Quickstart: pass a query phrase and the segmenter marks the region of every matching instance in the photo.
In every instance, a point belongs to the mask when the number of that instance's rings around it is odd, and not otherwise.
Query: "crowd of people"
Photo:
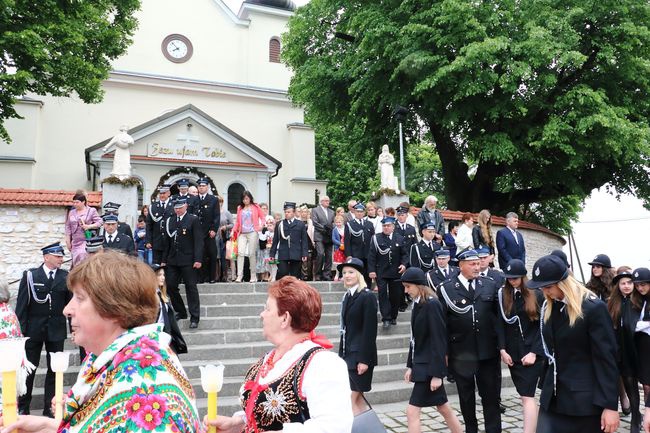
[[[84,349],[82,370],[69,395],[62,424],[50,421],[54,379],[49,367],[45,385],[45,418],[23,416],[13,428],[55,431],[62,426],[69,431],[95,431],[104,425],[94,408],[116,411],[115,428],[163,431],[169,421],[180,431],[201,431],[206,425],[198,420],[193,391],[176,355],[188,350],[176,322],[189,316],[191,329],[198,327],[200,299],[197,283],[219,281],[230,267],[234,281],[270,281],[268,299],[261,314],[263,335],[274,347],[249,369],[242,387],[243,411],[206,422],[225,432],[293,431],[292,424],[313,425],[311,431],[350,432],[353,418],[366,410],[365,393],[372,391],[373,373],[378,364],[377,329],[395,327],[399,313],[411,308],[411,335],[404,379],[414,385],[406,410],[409,433],[420,433],[421,408],[435,406],[451,432],[477,433],[476,390],[481,398],[486,433],[501,432],[501,364],[506,365],[521,401],[524,433],[615,432],[619,426],[619,399],[624,414],[631,414],[630,432],[650,431],[650,408],[641,416],[639,382],[643,387],[646,408],[650,406],[650,269],[613,268],[608,255],[600,254],[591,262],[592,276],[585,286],[575,279],[565,254],[556,250],[536,261],[530,273],[526,267],[525,241],[515,213],[506,214],[506,226],[493,235],[490,211],[482,210],[475,225],[473,214],[463,214],[460,223],[445,221],[434,196],[427,197],[421,209],[415,211],[406,203],[385,210],[371,203],[348,202],[348,210],[330,208],[327,196],[313,210],[285,201],[282,215],[273,215],[246,190],[234,216],[223,209],[223,200],[210,193],[208,181],[199,181],[198,195],[189,195],[187,185],[179,185],[179,194],[170,198],[170,185],[163,185],[132,236],[117,217],[118,204],[108,203],[101,217],[86,205],[84,195],[77,195],[66,226],[66,242],[74,258],[71,273],[61,269],[65,249],[57,243],[43,248],[43,264],[24,273],[19,290],[16,313],[21,333],[28,336],[27,359],[37,367],[43,344],[48,352],[62,350],[69,320],[73,340]],[[315,333],[323,306],[318,292],[303,280],[340,280],[345,290],[341,306],[338,356],[328,351],[333,345]],[[444,381],[457,387],[462,425],[447,397]],[[28,415],[34,372],[27,377],[27,391],[19,400],[20,413]],[[187,292],[187,310],[178,289],[181,278]],[[134,237],[152,254],[143,255]],[[120,248],[123,239],[131,239],[131,248]],[[534,400],[538,387],[541,391],[539,405]],[[279,400],[286,410],[273,410]]]

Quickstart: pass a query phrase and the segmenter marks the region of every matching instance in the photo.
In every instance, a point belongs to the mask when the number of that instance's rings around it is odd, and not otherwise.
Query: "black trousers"
[[[331,241],[327,243],[321,242],[315,242],[316,252],[314,271],[315,272],[314,279],[319,277],[327,280],[331,279],[332,259],[332,245]]]
[[[378,276],[376,282],[377,282],[379,306],[383,322],[397,319],[399,309],[404,299],[404,289],[402,283],[396,279],[386,279]]]
[[[156,264],[160,264],[162,260],[163,252],[163,250],[155,249],[156,248],[152,249],[153,257],[153,263]]]
[[[200,280],[203,282],[207,282],[216,280],[217,258],[217,253],[216,238],[211,238],[207,233],[204,239],[203,257],[202,264],[200,270],[201,276]]]
[[[475,390],[477,385],[483,408],[485,429],[486,433],[501,433],[501,416],[498,399],[501,385],[499,372],[500,366],[500,361],[499,357],[493,358],[476,362],[477,367],[472,375],[471,370],[459,371],[465,369],[454,369],[453,374],[458,391],[460,407],[464,422],[466,433],[478,433],[478,424],[476,416],[476,411]]]
[[[200,316],[200,301],[197,286],[197,271],[191,265],[181,266],[171,265],[168,263],[166,267],[166,275],[167,288],[173,308],[178,313],[180,317],[187,317],[187,311],[179,290],[179,281],[182,275],[185,286],[191,322],[199,322]]]
[[[35,366],[38,367],[43,346],[44,344],[47,354],[47,370],[44,387],[43,415],[53,417],[53,415],[50,409],[52,399],[55,394],[55,374],[51,369],[49,352],[60,352],[64,350],[64,340],[58,341],[41,341],[30,338],[25,343],[26,358]],[[18,398],[18,409],[20,414],[30,414],[30,406],[32,398],[32,393],[36,370],[27,377],[26,382],[27,391],[26,394]]]
[[[277,274],[275,279],[279,279],[283,277],[288,275],[293,276],[300,279],[301,277],[301,269],[302,261],[298,260],[280,260],[278,266]]]

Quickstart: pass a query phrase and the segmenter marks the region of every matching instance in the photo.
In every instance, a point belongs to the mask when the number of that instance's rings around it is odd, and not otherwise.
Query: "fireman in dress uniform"
[[[187,213],[187,200],[178,198],[173,204],[175,216],[169,217],[165,223],[166,237],[164,253],[160,265],[166,265],[166,279],[168,292],[174,309],[177,313],[177,320],[187,319],[187,310],[179,291],[179,278],[183,278],[186,292],[190,317],[190,328],[194,329],[198,327],[200,316],[200,301],[197,286],[197,272],[202,266],[201,262],[203,255],[203,237],[198,216]]]
[[[399,277],[406,270],[407,264],[407,251],[404,244],[404,238],[394,232],[395,218],[386,216],[382,221],[382,233],[378,233],[372,238],[368,258],[368,270],[370,278],[376,280],[378,291],[379,306],[382,318],[383,328],[388,328],[391,324],[396,325],[399,308],[402,304],[404,299],[404,289]]]
[[[121,206],[121,204],[113,202],[109,202],[103,205],[104,215],[110,214],[114,215],[119,218],[119,209]],[[117,232],[121,234],[125,234],[133,239],[133,232],[131,226],[125,222],[120,222],[118,218],[117,227]],[[98,233],[102,235],[104,231],[103,226]]]
[[[410,249],[409,258],[410,267],[418,267],[426,273],[434,268],[435,264],[435,258],[434,253],[441,248],[440,244],[435,241],[435,226],[433,222],[427,222],[421,227],[422,233],[422,239],[418,242],[413,244]]]
[[[498,307],[497,288],[493,281],[479,276],[479,258],[476,250],[465,250],[458,255],[460,274],[444,282],[439,286],[440,298],[445,313],[449,338],[448,362],[457,386],[461,411],[467,433],[478,433],[478,425],[476,414],[475,389],[476,383],[482,402],[486,433],[501,433],[501,415],[498,402],[500,391],[499,371],[500,367],[499,348],[504,334],[497,328],[501,325]]]
[[[489,266],[493,260],[493,256],[490,252],[489,247],[481,246],[477,251],[480,261],[479,273],[481,277],[486,277],[492,279],[499,289],[505,284],[505,277],[502,271],[501,271]]]
[[[151,248],[153,253],[153,263],[160,264],[165,246],[165,223],[169,217],[174,214],[174,210],[170,196],[170,185],[164,184],[158,187],[158,199],[153,201],[150,205],[146,223],[146,249]]]
[[[285,218],[277,223],[275,229],[270,254],[271,258],[276,257],[276,253],[279,261],[276,279],[289,275],[300,278],[301,274],[301,263],[307,261],[308,253],[308,238],[306,225],[301,221],[295,217],[296,202],[285,202],[283,207]]]
[[[204,241],[204,256],[202,262],[201,277],[198,281],[216,283],[217,258],[217,252],[216,237],[220,224],[220,206],[219,201],[215,195],[209,193],[210,186],[208,179],[202,178],[198,180],[199,195],[195,197],[197,208],[196,214],[199,218]]]
[[[68,289],[66,283],[68,272],[60,268],[63,262],[64,250],[58,242],[42,248],[44,262],[41,266],[25,271],[20,282],[15,311],[20,323],[21,330],[24,336],[29,338],[25,344],[26,358],[38,368],[43,345],[47,353],[47,372],[45,381],[43,401],[43,415],[53,417],[50,409],[52,399],[55,393],[55,376],[50,366],[50,353],[64,351],[64,341],[67,336],[67,323],[62,311],[72,297],[72,293]],[[18,409],[21,414],[29,414],[34,380],[36,372],[34,371],[26,378],[27,393],[18,399]]]
[[[447,280],[456,277],[459,272],[458,268],[450,264],[450,251],[446,248],[442,248],[434,252],[436,264],[432,270],[427,273],[427,285],[435,291],[437,291],[438,286]]]
[[[108,248],[118,250],[130,255],[135,255],[135,245],[133,239],[126,234],[118,232],[118,220],[116,215],[112,214],[102,215],[104,232],[103,237],[103,248]]]
[[[188,204],[188,208],[187,212],[191,214],[198,215],[198,196],[194,196],[189,193],[189,189],[190,183],[188,179],[181,179],[177,182],[178,190],[179,192],[171,197],[173,203],[177,198],[182,198],[186,199]]]
[[[365,206],[360,202],[353,205],[354,217],[345,224],[344,235],[344,251],[346,257],[354,257],[360,259],[364,264],[364,278],[368,287],[371,288],[371,279],[368,274],[368,256],[370,248],[371,240],[375,233],[375,229],[372,223],[368,221],[364,218],[365,214]]]
[[[398,206],[396,209],[397,221],[395,227],[395,233],[401,235],[404,239],[407,251],[410,251],[411,245],[417,243],[417,236],[415,227],[407,223],[408,213],[409,209],[405,206]]]

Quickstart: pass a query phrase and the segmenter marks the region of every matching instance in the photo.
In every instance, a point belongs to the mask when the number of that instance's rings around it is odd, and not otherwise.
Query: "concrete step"
[[[243,304],[263,306],[268,298],[267,294],[263,293],[222,292],[214,293],[203,293],[199,292],[201,303],[206,305],[215,306],[225,304]],[[341,302],[344,294],[343,292],[320,292],[321,296],[322,302]],[[185,294],[183,289],[181,289],[181,294],[185,302]]]
[[[217,293],[250,293],[267,294],[269,283],[264,283],[260,282],[256,283],[234,283],[199,284],[197,286],[200,294]],[[309,281],[308,284],[315,288],[320,292],[344,292],[345,290],[341,282],[319,282]],[[181,292],[184,292],[183,285],[180,285],[181,289]]]

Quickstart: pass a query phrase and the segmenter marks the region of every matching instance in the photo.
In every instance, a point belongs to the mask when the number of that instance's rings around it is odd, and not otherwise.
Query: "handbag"
[[[367,410],[358,414],[354,418],[351,433],[387,433],[387,430],[370,404],[362,392],[361,395],[368,408]]]

